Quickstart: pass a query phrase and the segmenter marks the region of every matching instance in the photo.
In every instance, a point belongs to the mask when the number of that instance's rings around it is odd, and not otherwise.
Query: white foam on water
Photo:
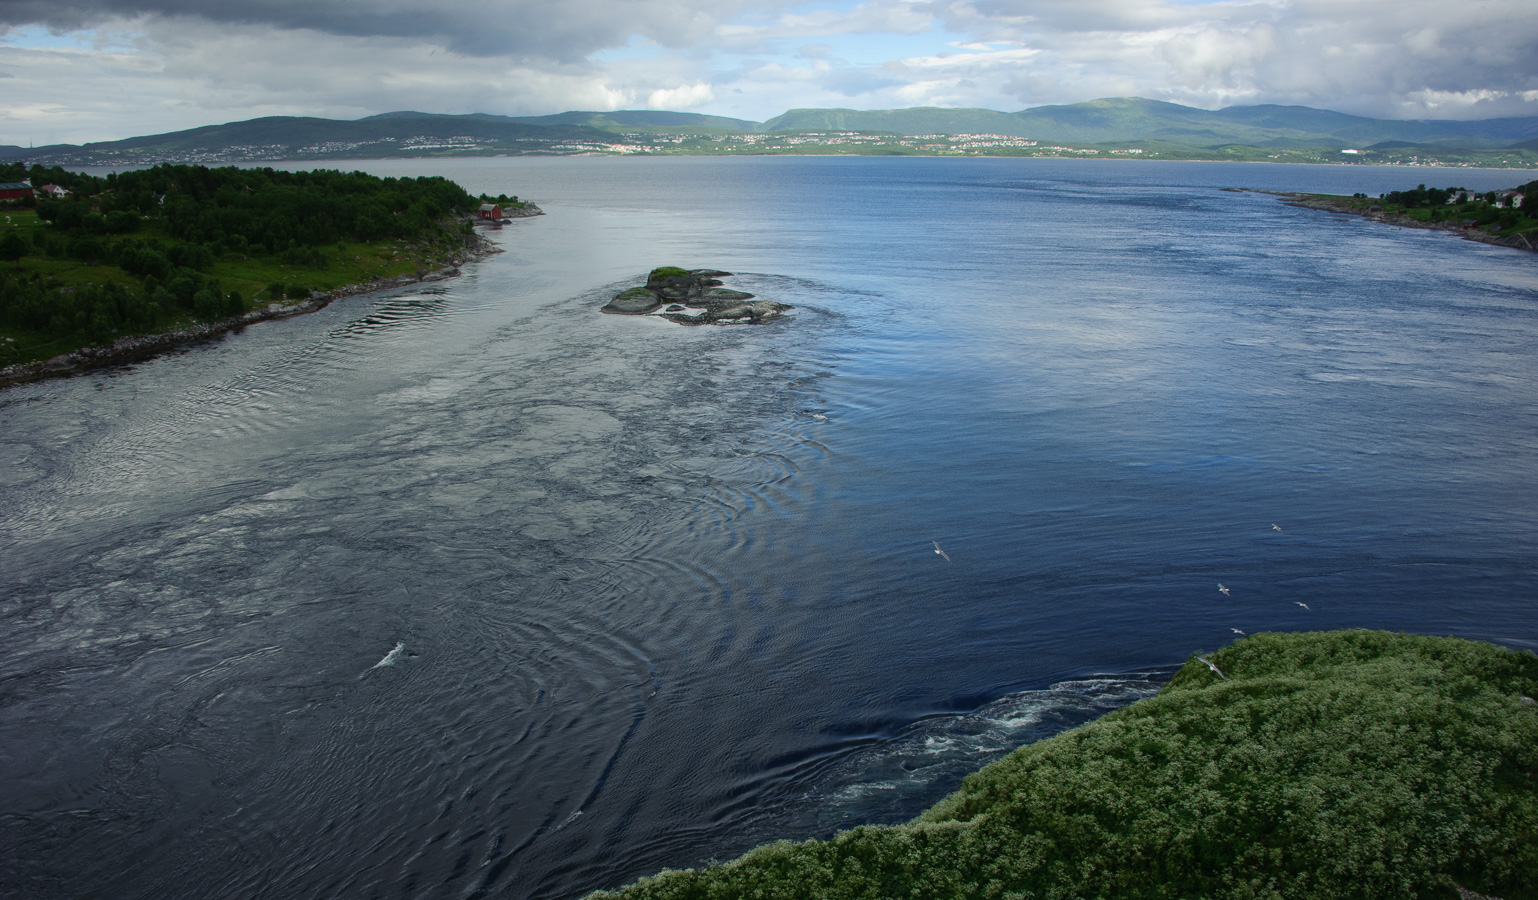
[[[955,787],[962,777],[1018,747],[1082,724],[1129,703],[1156,693],[1168,674],[1148,672],[1116,677],[1095,677],[1058,682],[1045,689],[1010,694],[970,711],[924,717],[887,739],[853,751],[826,774],[810,795],[817,799],[819,821],[844,827],[849,822],[900,821]]]
[[[404,641],[397,643],[395,647],[391,650],[370,669],[393,666],[404,650]]]

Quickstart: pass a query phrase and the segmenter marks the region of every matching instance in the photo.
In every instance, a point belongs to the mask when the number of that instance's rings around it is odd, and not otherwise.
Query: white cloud
[[[902,65],[928,69],[940,68],[957,69],[993,66],[1024,61],[1040,53],[1040,50],[1031,48],[997,49],[988,48],[976,52],[954,53],[946,53],[930,56],[907,58],[899,61]]]
[[[700,82],[669,89],[657,89],[649,95],[647,104],[649,108],[661,110],[685,110],[705,104],[714,99],[713,88],[707,83]]]
[[[0,71],[8,100],[0,110],[0,143],[101,140],[273,114],[353,117],[397,109],[515,114],[651,106],[763,119],[793,107],[983,106],[1004,110],[1130,94],[1212,108],[1235,103],[1299,104],[1393,117],[1538,115],[1538,5],[1529,0],[1486,0],[1458,5],[1432,0],[999,0],[611,0],[258,0],[215,4],[205,0],[0,0],[0,23],[26,27],[0,39]],[[50,37],[39,26],[88,29]]]
[[[869,0],[847,10],[827,9],[788,12],[769,21],[758,23],[725,23],[716,28],[716,37],[727,45],[737,48],[760,46],[769,41],[854,34],[921,34],[932,30],[932,18],[927,5],[893,0]]]
[[[1470,5],[1434,0],[1248,0],[1186,5],[1157,0],[937,0],[937,13],[950,29],[975,40],[1016,40],[1044,51],[1014,73],[1014,92],[1023,105],[1088,99],[1114,84],[1131,84],[1138,95],[1210,107],[1236,102],[1293,103],[1380,116],[1437,115],[1427,99],[1445,93],[1484,97],[1464,110],[1503,108],[1505,114],[1536,114],[1538,109],[1520,96],[1538,85],[1538,6],[1526,0],[1488,0]]]

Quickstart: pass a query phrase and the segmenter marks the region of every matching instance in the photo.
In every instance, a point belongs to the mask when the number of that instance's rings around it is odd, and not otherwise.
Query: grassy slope
[[[1378,898],[1451,897],[1454,883],[1512,900],[1538,897],[1538,709],[1519,700],[1538,693],[1538,657],[1479,642],[1361,631],[1252,636],[1210,657],[1230,678],[1226,683],[1193,658],[1160,694],[1063,735],[1026,746],[968,778],[961,789],[906,826],[856,828],[827,841],[773,844],[717,867],[661,874],[617,893],[597,892],[592,899],[679,900],[686,898],[1171,898]]]

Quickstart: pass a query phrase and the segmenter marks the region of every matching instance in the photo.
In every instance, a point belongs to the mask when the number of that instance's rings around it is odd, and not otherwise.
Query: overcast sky
[[[1008,111],[1115,96],[1140,96],[1207,108],[1260,103],[1299,104],[1387,118],[1478,118],[1538,114],[1538,0],[812,0],[0,0],[0,145],[107,140],[277,114],[354,118],[391,110],[519,115],[650,107],[762,120],[796,107],[978,106]]]

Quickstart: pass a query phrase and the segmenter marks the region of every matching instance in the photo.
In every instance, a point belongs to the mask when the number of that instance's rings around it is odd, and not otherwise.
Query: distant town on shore
[[[0,161],[47,165],[143,167],[164,163],[219,164],[288,160],[545,155],[792,155],[971,156],[1162,159],[1515,168],[1538,168],[1538,117],[1467,120],[1381,120],[1301,106],[1257,105],[1208,110],[1137,98],[1111,98],[1075,104],[1037,107],[1016,112],[930,107],[891,110],[797,109],[763,122],[689,113],[648,110],[564,113],[529,117],[392,112],[354,120],[295,117],[267,117],[164,134],[83,144],[34,147],[0,146]]]

